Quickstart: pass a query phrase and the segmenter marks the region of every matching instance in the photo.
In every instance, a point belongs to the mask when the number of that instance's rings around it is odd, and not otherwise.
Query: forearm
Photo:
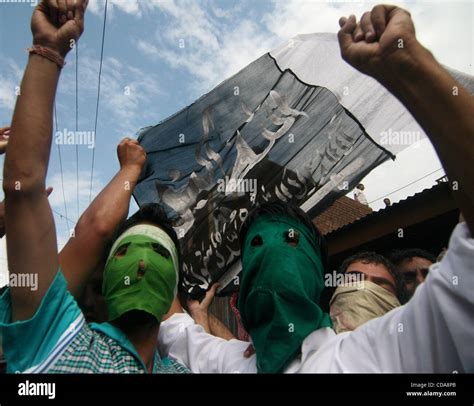
[[[131,196],[140,174],[140,168],[132,166],[128,166],[121,169],[95,199],[81,217],[79,221],[79,225],[85,222],[89,226],[91,222],[97,226],[103,237],[107,238],[111,238],[118,226],[127,217]]]
[[[203,327],[203,328],[208,334],[212,334],[211,331],[209,321],[209,314],[206,312],[193,312],[195,313],[191,313],[191,316],[195,322],[197,324]]]
[[[212,314],[209,314],[208,318],[209,322],[210,332],[213,335],[224,339],[227,340],[235,339],[236,338],[231,332],[217,317]]]
[[[380,80],[407,108],[423,128],[437,152],[451,183],[454,196],[467,222],[472,234],[474,234],[474,171],[472,163],[474,156],[474,120],[472,116],[474,109],[474,98],[458,83],[447,72],[421,45],[416,45],[420,48],[416,51],[417,59],[414,68],[406,73],[393,74],[389,73]]]
[[[201,325],[207,333],[223,339],[228,340],[235,339],[235,337],[225,325],[218,319],[214,315],[207,312],[200,312],[191,313],[192,318],[194,319],[195,323]]]
[[[105,256],[108,245],[120,223],[125,220],[128,213],[130,200],[133,190],[141,169],[133,166],[126,166],[120,170],[95,199],[81,217],[75,229],[74,234],[60,253],[59,261],[70,291],[75,297],[79,297],[92,274]]]
[[[53,104],[60,70],[56,64],[38,55],[31,54],[27,65],[21,86],[21,93],[18,97],[13,116],[10,139],[4,167],[4,182],[6,195],[12,191],[16,192],[20,188],[25,191],[34,191],[44,196],[45,181],[51,145]],[[14,198],[23,194],[13,193]]]

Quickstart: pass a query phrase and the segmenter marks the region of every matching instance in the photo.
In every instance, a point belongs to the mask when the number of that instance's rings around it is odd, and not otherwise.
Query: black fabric
[[[390,157],[389,153],[373,142],[357,120],[341,106],[332,92],[327,89],[302,83],[291,71],[281,72],[271,56],[266,54],[226,81],[191,105],[157,125],[140,130],[139,141],[147,153],[147,163],[133,194],[139,206],[152,202],[159,202],[173,219],[175,228],[181,243],[183,264],[181,288],[196,297],[212,282],[217,281],[239,258],[238,231],[249,210],[260,202],[279,199],[300,205],[319,190],[320,197],[316,206],[311,209],[312,214],[352,188],[372,169]],[[244,181],[240,185],[244,192],[226,192],[222,182],[225,178]]]

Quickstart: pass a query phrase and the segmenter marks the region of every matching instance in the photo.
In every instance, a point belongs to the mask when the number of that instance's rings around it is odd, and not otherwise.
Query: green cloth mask
[[[245,238],[242,256],[242,274],[238,305],[243,324],[251,336],[257,357],[257,369],[259,373],[281,373],[300,352],[303,340],[312,332],[323,327],[331,327],[330,317],[318,305],[321,293],[324,287],[324,273],[319,246],[306,226],[298,220],[281,215],[277,216],[266,216],[256,220],[251,226]],[[289,232],[299,233],[299,240],[296,246],[289,245],[286,239]],[[255,236],[260,236],[262,245],[252,247],[251,243]]]
[[[177,257],[173,255],[165,256],[162,250],[168,244],[160,244],[157,239],[144,235],[129,235],[121,239],[120,243],[113,247],[105,268],[102,290],[108,309],[108,320],[112,321],[132,310],[141,310],[153,315],[160,323],[163,316],[170,308],[176,292],[177,280],[177,266],[174,260]],[[128,243],[126,253],[120,257],[115,257],[116,252]],[[144,263],[144,270],[142,275],[139,271],[139,264],[142,259]]]

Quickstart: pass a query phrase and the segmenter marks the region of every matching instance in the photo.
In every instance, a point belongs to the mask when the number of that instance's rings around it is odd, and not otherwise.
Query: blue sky
[[[362,2],[271,0],[236,1],[232,0],[140,0],[110,0],[108,10],[96,144],[92,197],[109,181],[119,168],[116,156],[116,147],[121,138],[134,135],[139,128],[155,124],[184,107],[258,57],[298,34],[312,32],[338,32],[338,17],[353,12],[359,16],[376,2]],[[472,1],[420,2],[394,1],[411,10],[421,42],[428,46],[442,63],[473,75],[473,31],[474,7]],[[85,145],[78,146],[79,160],[79,183],[76,182],[76,147],[61,144],[64,182],[64,198],[57,145],[53,144],[47,184],[55,188],[50,200],[55,213],[59,249],[66,242],[68,231],[89,202],[92,149]],[[27,57],[26,49],[31,43],[29,24],[33,7],[28,3],[6,4],[0,0],[0,126],[9,124],[15,101],[15,87],[19,85]],[[85,31],[79,43],[78,87],[79,101],[78,131],[93,131],[94,127],[103,16],[105,0],[90,0]],[[369,201],[385,195],[439,168],[439,163],[428,142],[424,141],[418,150],[407,150],[398,156],[397,162],[384,164],[365,179]],[[71,51],[61,77],[57,98],[58,129],[75,131],[75,53]],[[439,171],[390,197],[394,202],[431,185],[443,172]],[[0,264],[6,268],[3,238],[0,248]],[[381,207],[382,202],[374,202],[374,208]],[[65,220],[66,206],[70,223]],[[131,211],[137,209],[133,203]]]

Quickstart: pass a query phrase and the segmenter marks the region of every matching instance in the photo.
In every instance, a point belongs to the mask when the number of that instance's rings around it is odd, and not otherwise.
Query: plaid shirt
[[[120,341],[92,328],[84,322],[77,335],[66,348],[62,354],[55,360],[47,365],[43,364],[38,367],[25,372],[40,373],[44,372],[51,373],[147,373],[145,366],[137,354],[123,346]],[[161,359],[158,352],[156,350],[153,365],[153,373],[165,373],[170,374],[191,372],[186,367],[168,358]]]
[[[11,324],[11,299],[9,289],[0,296],[0,334],[3,334],[3,344],[8,372],[45,373],[147,373],[147,369],[135,348],[122,331],[109,323],[95,324],[87,324],[81,311],[67,289],[66,281],[59,270],[40,306],[32,319]],[[186,367],[168,358],[161,359],[157,350],[153,362],[152,373],[190,373]]]

